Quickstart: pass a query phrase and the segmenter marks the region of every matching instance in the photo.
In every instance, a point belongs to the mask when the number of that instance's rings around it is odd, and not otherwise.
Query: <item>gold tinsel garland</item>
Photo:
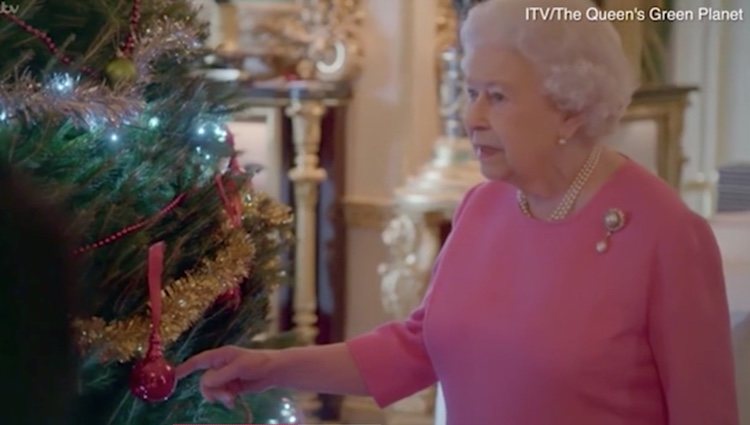
[[[249,275],[250,264],[254,253],[254,247],[244,231],[239,230],[230,234],[227,245],[219,251],[214,259],[204,260],[192,271],[168,285],[162,292],[162,309],[161,334],[163,343],[167,345],[177,340],[183,332],[196,323],[214,302],[216,298],[236,285]],[[85,352],[96,347],[102,359],[119,361],[123,362],[144,354],[150,332],[151,321],[147,311],[142,314],[122,320],[106,323],[103,319],[96,317],[86,320],[77,320],[74,325],[79,333],[79,345]]]
[[[251,238],[244,228],[229,231],[226,244],[213,259],[204,259],[196,268],[167,286],[162,292],[162,312],[161,331],[162,341],[165,347],[174,342],[186,331],[199,321],[219,296],[235,286],[249,276],[255,253],[255,247]],[[97,351],[101,360],[113,360],[124,362],[143,355],[147,347],[151,324],[149,313],[146,308],[142,313],[125,319],[113,321],[109,323],[98,317],[75,320],[74,325],[78,335],[78,345],[83,352]],[[245,197],[244,216],[262,215],[263,221],[274,227],[288,225],[291,219],[288,209],[263,196],[255,195]],[[270,204],[271,208],[263,208],[260,204]],[[268,235],[254,235],[264,237]]]

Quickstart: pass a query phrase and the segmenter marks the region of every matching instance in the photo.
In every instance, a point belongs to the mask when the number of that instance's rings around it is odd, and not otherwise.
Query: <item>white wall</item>
[[[720,125],[726,129],[720,140],[718,155],[719,164],[741,161],[750,162],[750,36],[750,4],[745,0],[728,0],[726,8],[744,8],[745,18],[744,22],[726,24],[724,32],[726,46],[720,78],[725,81],[722,93],[722,114],[720,118]]]
[[[750,82],[747,77],[750,64],[750,21],[748,3],[743,0],[732,0],[721,2],[714,0],[679,0],[678,8],[695,10],[701,6],[711,6],[726,9],[744,7],[746,16],[744,22],[715,22],[679,21],[674,24],[671,52],[671,78],[674,83],[698,86],[699,90],[691,95],[685,119],[683,147],[688,160],[683,170],[683,180],[687,183],[712,183],[718,166],[735,161],[750,161],[750,98]],[[711,188],[703,191],[685,192],[684,198],[692,208],[706,215],[713,214],[715,202],[715,192]]]
[[[732,23],[704,22],[678,22],[674,24],[671,77],[675,83],[699,86],[699,91],[691,95],[691,103],[686,113],[683,141],[684,150],[688,160],[683,171],[683,179],[689,182],[712,182],[717,168],[724,164],[740,161],[750,161],[750,82],[747,77],[750,66],[750,4],[745,0],[714,1],[710,0],[680,0],[677,7],[694,10],[701,6],[711,6],[726,9],[744,7],[745,21]],[[750,405],[746,402],[750,396],[750,371],[745,367],[750,339],[748,333],[750,318],[747,314],[749,302],[746,277],[749,266],[732,258],[730,252],[737,255],[741,252],[729,247],[731,241],[744,241],[738,228],[718,216],[712,221],[724,258],[730,308],[732,315],[741,423],[750,425]],[[694,209],[708,215],[715,211],[715,190],[684,192],[684,198]]]
[[[436,23],[437,1],[417,0],[363,0],[366,17],[360,30],[365,54],[362,74],[356,84],[347,122],[347,180],[346,197],[349,201],[372,205],[383,205],[392,202],[394,190],[405,183],[408,176],[415,173],[430,157],[433,142],[439,133],[437,93],[435,30]],[[380,281],[376,267],[387,259],[387,252],[380,238],[381,228],[354,226],[348,229],[347,276],[347,321],[345,329],[346,337],[353,337],[389,320],[381,304]],[[346,397],[341,413],[352,423],[384,423],[383,414],[369,398]]]
[[[428,159],[439,130],[437,91],[435,37],[437,1],[418,0],[362,0],[365,16],[360,32],[365,54],[361,75],[355,83],[354,96],[347,115],[347,177],[346,198],[356,202],[379,205],[391,203],[393,192]],[[389,319],[380,303],[380,282],[376,266],[386,260],[386,251],[380,239],[380,230],[369,227],[352,227],[348,233],[347,320],[345,334],[350,337],[368,330]],[[251,125],[234,123],[233,127],[239,147],[247,152],[247,157],[263,162],[267,149],[263,132]],[[216,45],[220,31],[216,6],[212,0],[192,0],[203,8],[202,16],[211,22],[212,36],[209,44]],[[272,193],[274,188],[263,186]]]
[[[430,157],[432,144],[438,133],[435,33],[436,1],[364,0],[366,16],[361,31],[365,54],[362,74],[356,83],[355,96],[349,110],[347,124],[347,199],[377,205],[390,202],[394,191]],[[380,238],[380,229],[354,227],[350,229],[348,242],[347,315],[346,336],[352,336],[367,330],[389,319],[380,305],[380,281],[376,271],[378,264],[386,260],[386,253]]]

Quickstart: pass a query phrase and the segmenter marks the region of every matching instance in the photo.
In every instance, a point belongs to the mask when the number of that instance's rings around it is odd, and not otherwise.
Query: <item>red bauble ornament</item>
[[[130,382],[130,389],[132,394],[141,399],[150,402],[157,402],[166,400],[174,391],[176,384],[176,375],[175,370],[165,359],[163,353],[160,333],[161,307],[161,279],[165,246],[164,242],[159,242],[149,247],[148,270],[148,278],[151,313],[151,332],[148,349],[145,358],[137,362],[131,371]]]
[[[220,308],[225,308],[234,312],[238,309],[241,304],[242,300],[242,291],[239,286],[235,286],[228,290],[216,298],[214,305]]]
[[[163,355],[160,342],[152,340],[151,344],[145,358],[137,362],[131,372],[130,381],[130,389],[133,395],[147,402],[158,402],[163,401],[169,398],[175,390],[176,382],[176,376],[174,367],[167,362]]]
[[[283,78],[287,81],[296,81],[301,80],[300,76],[294,71],[290,71],[283,73]]]

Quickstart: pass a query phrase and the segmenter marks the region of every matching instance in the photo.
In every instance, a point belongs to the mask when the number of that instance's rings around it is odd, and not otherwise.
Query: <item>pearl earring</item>
[[[565,138],[561,138],[558,140],[558,144],[562,146],[563,145],[567,144],[567,140]]]

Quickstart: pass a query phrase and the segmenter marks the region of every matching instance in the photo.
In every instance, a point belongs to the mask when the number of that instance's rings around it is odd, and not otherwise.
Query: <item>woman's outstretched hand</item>
[[[198,354],[178,366],[176,370],[177,380],[181,379],[197,371],[206,370],[200,381],[200,392],[208,402],[220,402],[229,409],[233,408],[236,397],[244,392],[262,392],[273,386],[269,379],[272,356],[271,352],[263,350],[251,350],[233,346],[225,346]]]
[[[206,401],[219,402],[232,409],[236,396],[246,392],[261,392],[273,387],[286,388],[301,391],[334,394],[369,395],[365,384],[345,343],[336,343],[325,345],[288,348],[281,350],[253,350],[232,346],[221,347],[198,354],[176,368],[177,379],[181,379],[197,371],[205,371],[200,381],[200,390]]]

